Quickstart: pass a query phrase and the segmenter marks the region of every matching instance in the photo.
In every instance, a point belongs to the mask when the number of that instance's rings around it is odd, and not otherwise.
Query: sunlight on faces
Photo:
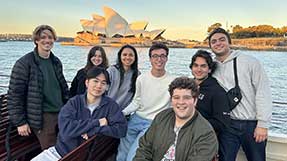
[[[213,35],[210,40],[210,46],[213,52],[218,56],[223,56],[229,53],[230,49],[230,45],[228,41],[228,39],[226,35],[222,33],[217,33]]]
[[[195,110],[195,106],[197,102],[197,100],[196,98],[192,96],[191,89],[182,89],[176,88],[175,90],[174,88],[173,94],[171,98],[171,104],[176,116],[176,119],[182,120],[186,120],[184,121],[191,119],[194,114]]]
[[[102,74],[99,74],[96,78],[92,78],[88,80],[85,81],[85,82],[87,89],[87,94],[94,97],[99,97],[103,95],[105,91],[108,87],[106,80],[105,75],[101,73]]]
[[[90,59],[93,64],[93,65],[97,66],[101,64],[103,61],[102,55],[100,50],[96,50],[95,54],[93,54],[95,55],[90,58],[92,59]]]
[[[135,59],[135,54],[132,49],[128,48],[124,48],[121,54],[121,58],[120,58],[123,65],[124,66],[129,67],[134,63]]]
[[[201,57],[197,57],[192,66],[192,73],[195,78],[196,79],[200,81],[205,79],[209,76],[207,75],[212,71],[209,68],[209,67],[205,59]]]
[[[151,53],[151,56],[150,61],[153,69],[158,70],[164,70],[165,68],[166,63],[168,59],[167,56],[166,50],[162,49],[155,49],[157,50],[153,50]]]
[[[40,38],[39,39],[35,41],[38,46],[38,50],[41,51],[46,51],[46,52],[51,50],[53,46],[55,39],[51,31],[46,29],[47,30],[43,30],[40,34]]]

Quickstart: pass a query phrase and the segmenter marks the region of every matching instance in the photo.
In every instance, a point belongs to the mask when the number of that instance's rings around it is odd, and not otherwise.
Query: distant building
[[[149,45],[153,41],[162,40],[166,40],[161,36],[165,31],[165,29],[159,29],[148,31],[146,29],[148,22],[144,21],[138,21],[129,23],[121,16],[117,12],[112,9],[108,7],[103,7],[104,15],[105,16],[101,16],[97,14],[92,14],[93,20],[85,19],[81,19],[80,22],[84,31],[77,32],[77,35],[74,40],[74,43],[91,45],[96,44],[126,43],[139,44]]]

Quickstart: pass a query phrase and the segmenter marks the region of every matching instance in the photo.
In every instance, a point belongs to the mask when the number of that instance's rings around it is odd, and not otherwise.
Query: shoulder
[[[18,67],[22,68],[26,68],[32,64],[33,64],[35,63],[34,58],[34,54],[35,53],[31,52],[26,54],[25,55],[18,59],[15,63],[14,68],[20,68]]]
[[[23,62],[27,63],[31,62],[34,58],[34,52],[33,51],[26,54],[17,60],[17,62]]]
[[[195,120],[195,124],[196,128],[201,130],[202,131],[213,131],[213,127],[211,125],[200,113],[201,112],[196,111],[198,115],[197,116]]]
[[[142,73],[137,77],[137,80],[140,80],[138,81],[142,80],[146,80],[147,78],[151,78],[151,74],[148,72],[150,71]]]
[[[81,68],[81,69],[77,71],[77,75],[87,74],[86,73],[86,72],[85,68]]]
[[[154,122],[162,122],[166,120],[168,120],[175,116],[174,112],[172,108],[167,108],[169,109],[166,109],[157,114],[154,120],[156,121]]]
[[[246,53],[240,52],[240,53],[237,57],[239,63],[241,62],[244,63],[248,63],[250,64],[257,63],[255,64],[260,63],[258,59],[251,55],[247,55]]]
[[[107,71],[110,73],[108,74],[113,74],[117,72],[119,72],[119,70],[114,66],[116,65],[113,65],[109,67],[108,66]]]
[[[102,96],[102,99],[103,103],[104,103],[110,106],[119,106],[115,100],[105,95],[106,96]]]

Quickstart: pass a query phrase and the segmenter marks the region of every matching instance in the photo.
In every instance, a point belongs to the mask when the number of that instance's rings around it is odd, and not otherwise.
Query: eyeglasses
[[[155,59],[159,58],[163,59],[167,58],[167,55],[163,54],[159,55],[155,54],[150,56],[152,57],[151,58]]]

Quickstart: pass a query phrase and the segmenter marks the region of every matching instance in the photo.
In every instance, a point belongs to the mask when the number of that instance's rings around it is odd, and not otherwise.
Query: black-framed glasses
[[[160,55],[154,54],[150,56],[154,59],[158,59],[159,58],[163,59],[167,58],[167,55],[163,54]]]

